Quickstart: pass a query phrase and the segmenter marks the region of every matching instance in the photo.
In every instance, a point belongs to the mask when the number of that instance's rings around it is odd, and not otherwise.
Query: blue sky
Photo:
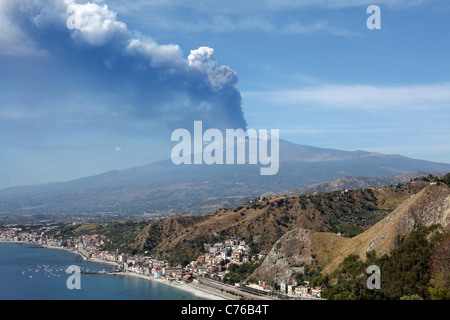
[[[450,33],[450,3],[445,0],[395,0],[377,1],[355,0],[265,0],[185,1],[181,0],[95,1],[55,0],[0,0],[0,111],[0,187],[67,180],[111,170],[139,166],[170,157],[170,133],[175,128],[192,126],[194,120],[204,120],[211,128],[239,127],[280,129],[280,137],[296,143],[331,148],[399,154],[415,158],[450,163],[450,43],[447,38]],[[366,8],[373,3],[381,8],[381,30],[368,30]],[[80,25],[72,29],[67,28],[67,19],[73,14]]]

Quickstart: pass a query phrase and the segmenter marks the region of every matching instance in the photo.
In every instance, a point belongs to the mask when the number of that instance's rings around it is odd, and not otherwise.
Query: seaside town
[[[204,243],[204,253],[185,267],[171,265],[167,262],[158,260],[148,256],[127,254],[116,251],[106,251],[101,249],[104,244],[104,238],[99,235],[84,235],[76,238],[64,239],[45,235],[45,231],[35,232],[23,232],[21,228],[12,227],[0,229],[0,242],[6,242],[32,244],[48,248],[62,249],[74,252],[80,255],[83,259],[101,263],[107,263],[115,266],[114,270],[108,274],[128,274],[163,281],[170,284],[183,285],[187,284],[199,290],[217,297],[228,299],[277,299],[281,298],[288,299],[320,299],[321,288],[310,288],[308,281],[300,285],[296,282],[288,283],[281,283],[276,289],[263,282],[253,283],[238,282],[233,285],[226,284],[222,282],[228,271],[230,264],[241,265],[247,262],[254,263],[265,258],[268,252],[261,252],[256,255],[250,255],[251,249],[243,240],[232,239],[212,244]]]

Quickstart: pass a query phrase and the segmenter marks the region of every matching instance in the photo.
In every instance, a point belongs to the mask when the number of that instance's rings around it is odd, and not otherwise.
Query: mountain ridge
[[[149,223],[141,228],[130,245],[129,249],[141,252],[147,251],[162,257],[169,257],[180,264],[180,255],[186,257],[186,262],[196,259],[202,252],[203,244],[226,240],[227,237],[243,239],[252,244],[256,251],[267,251],[271,249],[274,243],[290,230],[298,228],[307,229],[314,232],[344,232],[350,235],[354,233],[358,234],[366,230],[396,208],[406,199],[423,189],[432,181],[427,178],[422,178],[403,185],[391,186],[384,188],[363,189],[344,192],[335,192],[313,195],[302,195],[262,199],[250,202],[232,209],[222,209],[207,215],[199,216],[172,217]]]
[[[288,282],[304,266],[330,274],[346,256],[356,253],[363,258],[371,250],[376,250],[379,255],[388,253],[406,238],[410,232],[421,226],[440,224],[446,229],[450,229],[450,173],[443,179],[431,176],[414,179],[407,183],[383,187],[335,191],[324,193],[268,198],[259,198],[232,209],[221,209],[207,215],[195,216],[172,217],[150,222],[142,221],[63,225],[53,230],[51,235],[76,237],[85,234],[99,234],[105,236],[105,250],[147,254],[167,260],[174,265],[185,265],[194,260],[204,253],[204,244],[220,242],[230,239],[245,240],[254,255],[262,251],[269,251],[267,257],[251,278],[264,280],[269,283]]]
[[[387,254],[400,245],[402,241],[414,230],[422,226],[441,225],[445,231],[450,231],[450,187],[446,185],[438,185],[432,184],[410,196],[393,211],[380,221],[364,232],[351,238],[347,238],[335,233],[317,232],[300,228],[288,232],[274,244],[263,264],[255,271],[252,277],[268,281],[274,281],[278,283],[291,281],[296,272],[293,268],[296,265],[308,265],[321,269],[323,274],[329,274],[334,271],[345,258],[351,254],[357,254],[364,261],[368,252],[374,250],[380,256]]]
[[[278,193],[348,176],[377,177],[410,174],[418,171],[430,173],[450,171],[450,164],[444,164],[412,159],[396,155],[383,155],[362,151],[344,151],[299,145],[280,140],[280,172],[275,176],[260,176],[259,166],[251,165],[188,165],[174,166],[169,159],[136,168],[110,171],[97,175],[65,182],[51,183],[35,186],[14,187],[0,190],[0,214],[4,215],[105,213],[136,214],[147,214],[151,217],[159,217],[192,214],[204,214],[223,207],[232,207],[268,192]]]

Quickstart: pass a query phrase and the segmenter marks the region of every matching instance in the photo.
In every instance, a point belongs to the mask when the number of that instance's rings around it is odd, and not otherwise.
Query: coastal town
[[[180,286],[188,286],[222,299],[305,299],[320,299],[321,288],[310,288],[308,281],[300,285],[295,282],[289,283],[283,283],[274,288],[264,282],[252,283],[240,282],[226,285],[223,281],[229,271],[229,267],[233,264],[239,266],[245,263],[252,263],[261,262],[269,252],[261,252],[256,255],[251,255],[251,250],[244,240],[232,239],[212,244],[204,243],[204,253],[184,267],[171,265],[167,262],[156,259],[150,256],[138,254],[133,255],[119,252],[102,250],[105,240],[102,235],[85,235],[74,238],[63,239],[59,237],[45,235],[46,230],[30,232],[25,232],[19,227],[0,228],[0,242],[6,242],[30,244],[50,248],[67,250],[79,254],[83,259],[101,263],[110,263],[113,269],[109,274],[119,274],[134,275],[144,278],[162,281]]]

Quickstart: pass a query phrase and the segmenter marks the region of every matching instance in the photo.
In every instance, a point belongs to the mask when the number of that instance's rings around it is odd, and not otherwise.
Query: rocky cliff
[[[352,238],[346,238],[333,233],[315,232],[302,229],[296,229],[285,234],[273,247],[263,263],[251,276],[256,278],[279,283],[288,281],[297,272],[302,272],[294,267],[305,263],[315,267],[323,267],[323,273],[330,273],[350,254],[355,253],[364,258],[368,251],[374,250],[380,255],[386,253],[388,254],[406,238],[410,232],[421,226],[428,226],[439,223],[445,230],[450,230],[450,188],[445,185],[438,185],[432,184],[410,197],[397,207],[394,211],[368,230]]]
[[[295,229],[285,234],[282,238],[277,241],[265,259],[261,267],[256,270],[253,276],[259,279],[263,279],[270,282],[274,281],[278,283],[287,282],[296,272],[303,272],[302,264],[311,264],[313,260],[311,250],[311,246],[313,239],[313,232],[305,229]]]

